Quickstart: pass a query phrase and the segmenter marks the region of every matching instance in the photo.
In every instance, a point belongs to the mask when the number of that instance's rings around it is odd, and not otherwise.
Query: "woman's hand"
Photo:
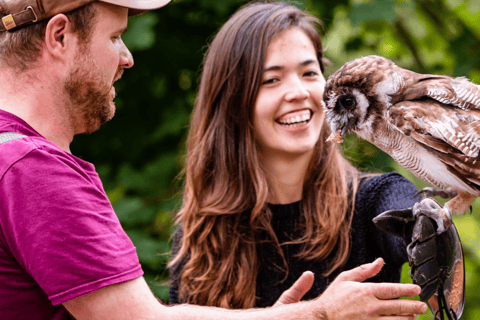
[[[363,265],[348,271],[342,272],[331,284],[320,297],[313,301],[320,304],[317,310],[316,318],[332,320],[337,319],[382,319],[386,320],[401,319],[414,319],[417,314],[424,314],[427,310],[427,305],[420,301],[416,301],[405,299],[397,299],[401,297],[412,297],[420,294],[421,288],[413,284],[389,283],[364,283],[362,282],[374,276],[380,271],[384,264],[383,259],[379,258],[372,263]]]

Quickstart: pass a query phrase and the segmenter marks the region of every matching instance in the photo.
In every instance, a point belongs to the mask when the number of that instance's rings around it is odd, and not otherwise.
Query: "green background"
[[[174,0],[164,8],[129,19],[129,29],[123,38],[135,57],[135,68],[126,71],[122,80],[117,83],[117,113],[114,119],[92,135],[76,137],[72,146],[73,154],[95,164],[109,196],[124,228],[135,244],[148,282],[155,293],[162,301],[168,302],[168,274],[167,265],[176,211],[180,206],[182,179],[180,172],[184,163],[186,133],[197,89],[203,55],[208,44],[221,26],[246,1],[234,0]],[[321,18],[325,25],[321,31],[326,57],[332,62],[325,73],[327,77],[348,60],[374,53],[392,59],[398,65],[418,72],[461,76],[465,76],[480,84],[480,0],[409,0],[403,1],[381,0],[366,1],[360,0],[306,0],[293,3]],[[479,204],[477,200],[473,206],[473,213],[453,218],[463,243],[466,260],[466,301],[463,319],[480,319],[480,249],[478,233],[480,219]],[[426,185],[401,168],[388,156],[370,144],[351,134],[343,145],[344,153],[357,167],[370,172],[398,171],[421,188]],[[411,283],[406,265],[402,281]],[[418,319],[433,319],[430,311]]]

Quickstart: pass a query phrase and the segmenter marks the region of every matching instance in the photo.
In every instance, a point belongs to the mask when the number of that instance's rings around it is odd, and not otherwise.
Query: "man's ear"
[[[51,56],[64,62],[68,54],[75,47],[77,38],[76,33],[72,32],[72,25],[68,17],[63,14],[58,14],[51,18],[47,25],[45,33],[45,45],[46,49]]]

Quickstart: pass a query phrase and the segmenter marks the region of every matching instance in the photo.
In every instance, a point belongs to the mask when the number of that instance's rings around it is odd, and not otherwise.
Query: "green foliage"
[[[168,271],[166,266],[175,214],[180,205],[182,181],[181,172],[184,162],[185,140],[191,112],[194,104],[203,55],[209,42],[220,27],[246,0],[174,0],[164,8],[130,19],[129,30],[123,37],[135,57],[135,68],[126,71],[122,80],[117,83],[117,114],[113,120],[91,135],[76,138],[72,146],[73,153],[95,165],[122,224],[136,246],[147,280],[157,296],[168,302]],[[480,6],[477,0],[347,0],[333,1],[317,0],[295,1],[302,8],[320,17],[324,23],[322,33],[326,57],[331,61],[326,77],[347,61],[368,54],[382,55],[395,61],[398,65],[418,72],[470,77],[475,82],[480,83],[480,27],[479,23]],[[475,202],[473,214],[454,218],[464,245],[466,260],[467,300],[463,319],[480,319],[479,299],[480,295],[479,203]],[[390,157],[352,134],[343,145],[345,155],[358,167],[369,172],[385,172],[397,170],[420,187],[427,186],[392,161]],[[403,282],[410,281],[405,269]],[[433,319],[430,313],[419,319]]]
[[[347,16],[351,22],[353,27],[360,26],[371,21],[383,21],[394,22],[397,17],[395,10],[398,5],[398,1],[388,1],[386,0],[380,1],[381,0],[372,2],[362,3],[353,6],[348,12]]]

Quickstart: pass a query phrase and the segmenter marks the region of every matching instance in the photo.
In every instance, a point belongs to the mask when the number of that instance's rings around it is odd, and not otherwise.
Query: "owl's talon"
[[[449,228],[452,223],[451,217],[448,208],[442,208],[434,199],[426,198],[421,201],[415,204],[412,209],[414,217],[417,217],[422,214],[432,219],[436,222],[437,226],[437,234],[440,234],[444,232]]]
[[[457,196],[457,192],[456,192],[452,189],[449,188],[445,190],[438,190],[431,187],[425,187],[416,194],[415,196],[421,195],[426,197],[430,197],[438,196],[442,198],[442,199],[446,199],[453,198]]]

